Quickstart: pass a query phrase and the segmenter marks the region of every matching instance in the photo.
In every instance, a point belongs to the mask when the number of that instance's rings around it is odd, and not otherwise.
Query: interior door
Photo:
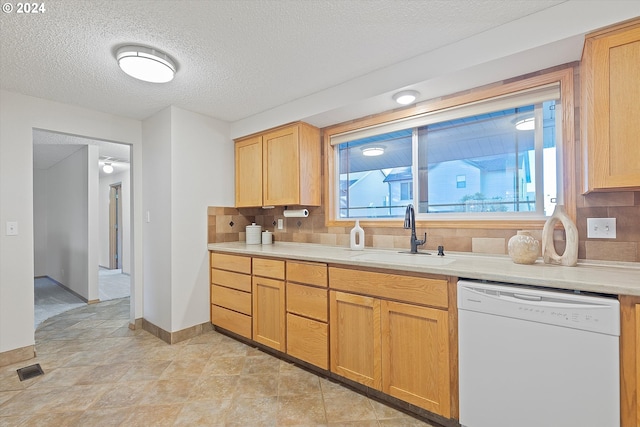
[[[109,269],[118,269],[122,268],[122,262],[121,258],[122,250],[122,232],[121,228],[122,218],[122,210],[120,201],[121,191],[121,184],[115,184],[110,186],[109,219]]]

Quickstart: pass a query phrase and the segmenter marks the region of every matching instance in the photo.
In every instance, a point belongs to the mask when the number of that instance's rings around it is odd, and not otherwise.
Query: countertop
[[[540,257],[534,265],[522,265],[513,263],[507,255],[483,255],[467,253],[448,253],[443,257],[427,251],[431,255],[400,253],[396,250],[387,250],[367,248],[361,251],[355,251],[342,247],[313,244],[280,242],[275,242],[271,245],[248,245],[244,242],[209,243],[208,250],[245,255],[319,262],[352,266],[377,268],[452,276],[461,278],[476,279],[600,293],[640,296],[640,263],[629,263],[581,261],[574,267],[569,267],[545,264]]]

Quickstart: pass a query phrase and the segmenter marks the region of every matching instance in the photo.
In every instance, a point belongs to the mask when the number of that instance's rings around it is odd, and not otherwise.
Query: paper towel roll
[[[310,212],[306,209],[302,209],[298,210],[284,210],[284,216],[287,217],[308,217],[309,213]]]

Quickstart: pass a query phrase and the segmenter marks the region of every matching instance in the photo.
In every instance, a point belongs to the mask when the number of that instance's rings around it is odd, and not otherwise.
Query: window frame
[[[462,93],[420,103],[408,108],[389,111],[376,115],[328,127],[323,130],[324,146],[325,151],[324,174],[325,225],[330,226],[343,227],[354,222],[353,218],[337,218],[336,213],[336,181],[339,177],[336,171],[336,156],[337,146],[330,145],[332,136],[365,128],[384,124],[442,110],[515,93],[558,82],[560,89],[560,102],[562,110],[562,164],[557,166],[564,171],[562,186],[559,190],[563,195],[563,204],[569,216],[575,220],[576,210],[576,143],[574,133],[574,71],[572,65],[566,68],[538,74],[531,77],[522,77],[484,86]],[[544,227],[545,219],[533,218],[495,219],[491,218],[483,219],[444,218],[417,219],[421,227],[454,228],[466,228],[517,229],[522,228],[535,229]],[[402,218],[374,219],[359,218],[361,224],[370,227],[403,227]]]

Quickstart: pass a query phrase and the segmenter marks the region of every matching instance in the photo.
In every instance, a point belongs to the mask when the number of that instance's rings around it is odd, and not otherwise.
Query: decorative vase
[[[545,263],[567,266],[573,266],[577,265],[578,247],[578,233],[576,225],[567,214],[563,205],[556,205],[553,214],[546,222],[543,229],[542,238],[542,249],[543,259]],[[566,244],[564,252],[562,255],[557,254],[553,238],[554,230],[557,222],[561,222],[564,228],[566,237]]]
[[[356,220],[355,226],[350,232],[350,246],[351,250],[364,250],[364,231],[359,224],[359,220]]]
[[[517,231],[517,234],[511,237],[508,243],[508,252],[513,262],[519,264],[534,264],[540,253],[540,242],[533,237],[528,231]]]

